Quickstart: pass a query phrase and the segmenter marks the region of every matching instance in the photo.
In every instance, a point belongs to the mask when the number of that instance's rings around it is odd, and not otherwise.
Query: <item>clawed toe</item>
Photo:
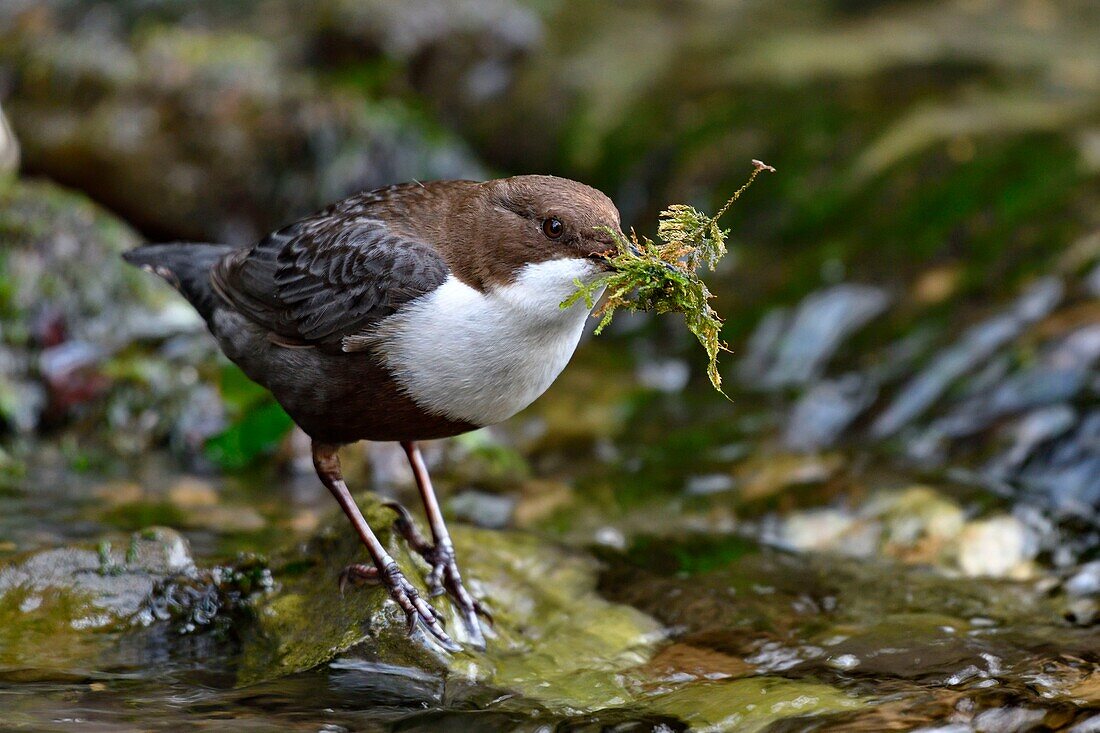
[[[443,617],[436,609],[419,596],[419,592],[409,583],[394,562],[381,571],[380,576],[389,589],[391,596],[406,613],[409,634],[414,634],[418,622],[424,626],[439,642],[447,650],[453,652],[461,651],[461,647],[453,641],[443,628]]]
[[[485,642],[478,616],[483,616],[492,624],[492,617],[479,600],[473,597],[465,587],[454,558],[453,550],[448,546],[444,546],[442,550],[437,551],[444,559],[440,560],[438,565],[433,565],[433,575],[437,569],[441,582],[441,592],[445,589],[459,608],[470,636],[471,643],[479,649],[485,649]]]
[[[348,586],[377,585],[380,581],[379,572],[375,566],[363,564],[353,564],[344,568],[339,577],[339,589],[342,596],[344,594]]]
[[[488,609],[481,601],[474,599],[473,602],[473,609],[475,613],[483,618],[491,627],[495,627],[495,620],[492,613]]]
[[[419,592],[406,579],[396,564],[392,563],[381,571],[372,565],[354,564],[344,569],[340,576],[340,589],[342,594],[348,585],[385,584],[391,597],[406,614],[407,629],[410,636],[415,633],[418,623],[423,625],[447,651],[457,652],[462,650],[444,630],[444,617],[438,610],[421,598]]]
[[[398,502],[387,502],[386,506],[394,510],[397,516],[394,522],[394,529],[404,537],[409,546],[423,557],[429,564],[431,569],[425,579],[429,594],[434,597],[448,593],[460,610],[473,645],[483,650],[485,646],[484,638],[478,619],[479,614],[492,624],[492,616],[465,588],[457,565],[453,547],[448,540],[432,543],[425,539],[417,529],[408,510]]]

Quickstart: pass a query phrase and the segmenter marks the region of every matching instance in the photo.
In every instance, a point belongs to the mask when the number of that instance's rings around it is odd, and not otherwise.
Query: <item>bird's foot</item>
[[[391,597],[406,614],[408,631],[411,636],[415,632],[419,621],[446,651],[457,652],[462,650],[443,629],[443,617],[435,608],[422,598],[416,588],[409,583],[400,570],[396,563],[392,562],[380,570],[373,565],[353,564],[344,569],[340,576],[340,588],[342,593],[348,585],[385,584]]]
[[[448,593],[460,610],[472,644],[479,649],[485,649],[484,637],[478,617],[482,617],[491,625],[494,619],[486,607],[465,588],[457,564],[453,547],[449,541],[432,543],[428,541],[419,533],[407,509],[395,502],[388,502],[387,506],[395,511],[398,516],[394,523],[396,530],[406,539],[407,543],[427,561],[431,568],[425,579],[429,592],[433,597]]]

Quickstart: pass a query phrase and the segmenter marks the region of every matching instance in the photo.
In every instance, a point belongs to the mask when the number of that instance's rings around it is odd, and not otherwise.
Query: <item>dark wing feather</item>
[[[430,244],[398,232],[379,219],[370,217],[364,207],[335,208],[293,224],[265,238],[250,250],[240,251],[226,258],[214,272],[214,281],[219,291],[238,311],[271,331],[279,340],[300,345],[339,346],[345,337],[359,333],[373,323],[395,312],[400,305],[437,288],[446,278],[449,271],[443,259]]]

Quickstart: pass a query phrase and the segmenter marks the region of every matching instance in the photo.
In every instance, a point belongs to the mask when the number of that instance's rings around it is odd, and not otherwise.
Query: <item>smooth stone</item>
[[[1067,404],[1057,404],[1033,410],[1020,418],[1010,430],[1011,446],[1007,452],[993,459],[987,471],[995,475],[1007,475],[1022,466],[1043,443],[1065,434],[1075,426],[1078,418],[1078,412]]]
[[[1080,597],[1100,596],[1100,560],[1084,564],[1064,583],[1063,589],[1069,596]]]
[[[1067,730],[1067,733],[1100,733],[1100,715],[1096,715],[1081,721],[1075,724]]]
[[[786,447],[793,450],[808,451],[832,447],[857,417],[872,404],[877,395],[877,384],[857,373],[849,373],[836,379],[819,382],[804,393],[795,405],[789,417],[783,440]]]
[[[806,296],[799,305],[787,330],[777,345],[773,361],[762,376],[762,384],[770,389],[807,383],[818,376],[832,356],[846,339],[884,311],[889,303],[889,297],[883,289],[867,285],[841,284]]]
[[[1035,283],[1022,294],[1006,313],[991,318],[967,329],[956,343],[935,357],[929,365],[906,383],[896,397],[876,419],[871,427],[871,435],[879,439],[890,437],[922,415],[945,394],[949,387],[966,374],[977,368],[1020,334],[1026,326],[1048,315],[1060,303],[1065,287],[1057,277],[1047,277]]]
[[[971,727],[978,733],[1026,733],[1040,725],[1045,717],[1045,712],[1041,710],[1025,708],[1004,707],[985,710],[977,714],[970,723]]]
[[[1039,553],[1038,538],[1034,532],[1014,516],[1003,515],[968,523],[959,536],[958,557],[959,565],[964,574],[971,577],[980,576],[1000,578],[1026,578],[1034,572],[1030,564]]]
[[[488,529],[500,529],[511,526],[517,502],[515,496],[505,496],[472,490],[467,490],[454,495],[446,504],[457,519]]]

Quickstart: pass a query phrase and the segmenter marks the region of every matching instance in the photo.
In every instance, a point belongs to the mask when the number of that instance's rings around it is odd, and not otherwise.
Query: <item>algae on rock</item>
[[[100,632],[153,622],[147,607],[159,582],[170,576],[195,570],[187,541],[172,529],[152,528],[112,543],[104,540],[98,548],[68,547],[47,550],[14,559],[0,567],[0,673],[38,673],[92,666],[115,644]]]
[[[366,655],[381,661],[474,680],[512,690],[561,710],[585,711],[623,703],[632,697],[623,673],[644,663],[663,634],[655,620],[629,607],[608,602],[595,593],[597,570],[594,560],[525,534],[481,530],[459,525],[452,528],[452,536],[469,585],[492,609],[495,624],[487,630],[489,645],[486,653],[447,655],[424,642],[421,631],[413,638],[407,636],[404,616],[380,588],[365,587],[338,593],[337,577],[344,565],[363,560],[364,553],[357,538],[341,517],[306,544],[291,551],[274,565],[279,591],[258,603],[255,630],[246,637],[239,683],[246,684],[306,670],[345,655]],[[394,514],[371,495],[358,500],[368,520],[412,583],[423,592],[423,563],[411,555],[390,529]],[[461,642],[465,640],[463,625],[448,600],[438,598],[433,601],[446,618],[448,630]]]

